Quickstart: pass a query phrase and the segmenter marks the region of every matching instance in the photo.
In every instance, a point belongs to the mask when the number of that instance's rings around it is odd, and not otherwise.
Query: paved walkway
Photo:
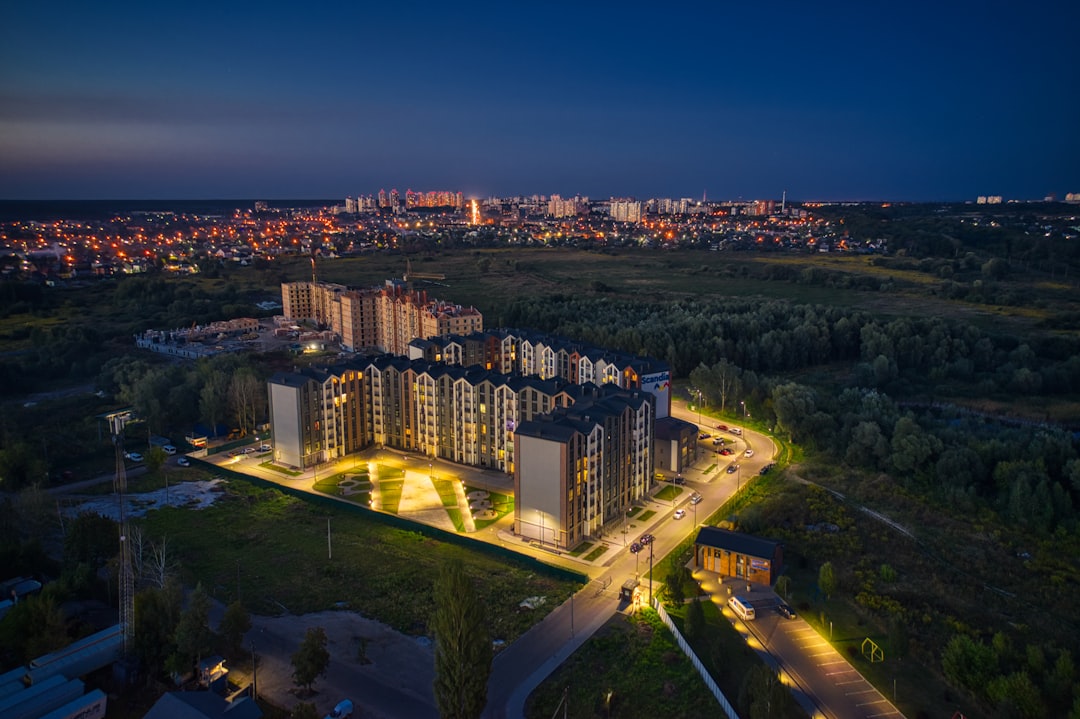
[[[694,569],[693,574],[712,601],[766,663],[778,671],[781,680],[812,718],[849,719],[903,719],[903,714],[862,676],[838,650],[801,617],[794,620],[783,619],[774,609],[781,601],[771,588],[752,583],[748,592],[746,583],[732,579],[722,580],[718,574]],[[756,610],[756,619],[742,622],[726,605],[730,594],[737,594],[749,600]]]

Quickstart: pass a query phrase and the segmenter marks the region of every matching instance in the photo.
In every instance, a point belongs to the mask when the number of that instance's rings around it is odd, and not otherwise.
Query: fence
[[[739,719],[738,714],[731,705],[688,643],[681,634],[659,600],[654,597],[653,604],[661,619],[673,634],[678,644],[684,653],[690,660],[704,681],[707,687],[717,700],[728,719]]]

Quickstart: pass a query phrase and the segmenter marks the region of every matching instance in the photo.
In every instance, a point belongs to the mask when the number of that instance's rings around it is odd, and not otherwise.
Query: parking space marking
[[[811,657],[832,656],[836,654],[835,651],[829,650],[827,651],[810,654],[807,655]]]
[[[877,691],[876,689],[864,689],[866,690],[853,691],[849,692],[845,692],[845,695],[850,696],[866,693],[873,693]]]
[[[856,704],[857,707],[868,706],[875,704],[883,703],[887,703],[887,700],[883,698],[873,701]]]
[[[878,717],[895,716],[904,716],[897,710],[891,710],[891,711],[875,714],[868,715],[868,719],[873,719]]]
[[[818,662],[816,666],[822,667],[835,664],[847,664],[846,660],[841,659],[836,661],[822,662]]]
[[[839,671],[825,673],[824,676],[830,676],[854,672],[857,670],[852,669],[843,670]]]
[[[863,679],[854,680],[842,682],[836,682],[834,686],[842,686],[852,684],[856,684],[863,683],[866,681]],[[834,672],[833,674],[847,673],[845,672]]]

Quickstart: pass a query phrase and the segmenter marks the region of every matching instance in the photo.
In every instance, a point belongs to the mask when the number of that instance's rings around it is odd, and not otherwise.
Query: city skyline
[[[380,188],[449,188],[473,197],[551,194],[609,197],[779,198],[786,189],[789,200],[973,200],[981,194],[1028,200],[1080,191],[1080,49],[1070,37],[1080,9],[1068,3],[917,5],[898,10],[845,3],[771,5],[768,13],[748,7],[620,5],[519,7],[475,3],[461,9],[434,4],[300,7],[276,3],[129,7],[60,3],[5,8],[0,34],[0,199],[90,199],[329,198],[374,193]]]

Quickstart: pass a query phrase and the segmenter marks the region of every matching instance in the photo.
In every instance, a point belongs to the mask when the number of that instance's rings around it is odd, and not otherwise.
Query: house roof
[[[263,713],[256,703],[245,696],[230,703],[220,696],[212,692],[203,691],[201,692],[169,692],[162,696],[144,717],[144,719],[261,719]]]
[[[782,546],[781,542],[762,538],[710,526],[702,526],[694,543],[698,545],[724,549],[745,555],[763,558],[772,558],[777,547]]]

